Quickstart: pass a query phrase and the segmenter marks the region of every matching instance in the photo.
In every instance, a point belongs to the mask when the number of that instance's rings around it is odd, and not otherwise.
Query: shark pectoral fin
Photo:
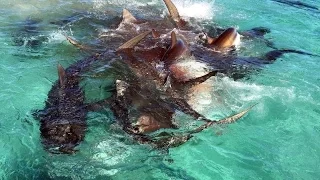
[[[176,82],[178,81],[174,82],[179,84],[177,85],[183,85],[184,87],[188,86],[186,87],[192,87],[196,85],[200,84],[204,82],[211,77],[216,75],[219,72],[216,70],[214,71],[212,71],[200,77],[199,77],[185,81],[180,81]]]
[[[266,34],[271,32],[271,30],[269,28],[265,27],[254,27],[256,28],[252,28],[252,29],[240,32],[241,35],[248,38],[261,38]]]
[[[176,7],[171,0],[163,0],[168,10],[171,17],[175,22],[176,24],[179,28],[185,26],[186,24],[186,22],[182,19],[181,18],[178,11]]]
[[[252,28],[251,31],[254,32],[255,35],[258,36],[264,36],[266,34],[271,32],[271,30],[269,28],[265,27],[254,27],[256,28]]]
[[[58,64],[58,68],[57,66],[58,70],[58,74],[59,78],[60,87],[64,85],[66,77],[65,69],[63,68],[61,64]]]
[[[123,9],[123,16],[122,14],[123,19],[122,22],[127,23],[136,23],[137,21],[137,20],[127,9]]]
[[[136,36],[120,46],[117,50],[118,51],[125,49],[131,49],[136,45],[150,33],[151,33],[151,31],[148,31],[144,32]]]
[[[298,50],[288,49],[282,49],[278,50],[273,50],[264,55],[264,60],[273,61],[274,61],[278,58],[282,56],[283,54],[288,53],[294,53],[303,55],[307,55],[311,56],[320,57],[319,55],[314,54]]]
[[[229,28],[226,30],[214,40],[211,44],[212,45],[217,48],[228,48],[232,46],[236,45],[240,43],[240,36],[235,28]]]

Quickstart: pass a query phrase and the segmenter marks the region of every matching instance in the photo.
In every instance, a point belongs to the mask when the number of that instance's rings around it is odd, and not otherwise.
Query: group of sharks
[[[175,5],[169,0],[163,0],[169,12],[167,17],[163,18],[155,16],[150,20],[139,19],[135,17],[127,10],[123,10],[122,20],[117,28],[100,34],[98,38],[100,43],[95,47],[82,44],[67,36],[67,40],[72,44],[82,50],[94,54],[71,65],[66,69],[58,64],[58,74],[59,78],[49,91],[44,110],[37,110],[34,114],[35,118],[40,120],[40,129],[42,142],[46,150],[52,153],[73,153],[78,151],[74,148],[84,140],[87,127],[86,116],[89,111],[95,111],[107,106],[111,109],[119,126],[127,134],[138,143],[149,144],[154,147],[165,149],[178,146],[188,141],[195,134],[215,125],[232,123],[239,119],[251,110],[254,105],[236,114],[220,120],[211,120],[200,113],[193,108],[198,104],[200,98],[194,98],[196,94],[211,90],[213,84],[206,82],[218,73],[223,73],[235,79],[240,78],[243,73],[244,69],[261,67],[259,66],[270,63],[285,53],[311,54],[302,51],[286,49],[274,49],[262,57],[238,57],[236,48],[239,44],[242,38],[263,38],[264,34],[268,33],[269,29],[261,27],[242,32],[238,32],[236,28],[231,27],[226,29],[216,28],[216,34],[210,34],[202,29],[196,22],[192,22],[181,17]],[[93,64],[103,61],[115,64],[120,64],[117,77],[114,81],[114,88],[110,91],[112,96],[94,103],[85,103],[85,95],[80,83],[84,78],[83,74],[89,71]],[[202,125],[186,132],[175,133],[163,131],[157,135],[153,135],[156,131],[168,128],[175,129],[181,128],[174,120],[174,115],[177,110],[199,121],[203,121]],[[105,47],[102,51],[100,47]]]

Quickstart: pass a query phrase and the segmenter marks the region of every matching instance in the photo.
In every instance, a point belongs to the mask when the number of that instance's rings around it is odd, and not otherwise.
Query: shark
[[[180,110],[192,116],[196,119],[202,119],[206,121],[210,121],[193,109],[190,105],[198,103],[199,99],[194,100],[193,104],[184,97],[192,94],[199,93],[199,91],[208,91],[208,88],[204,88],[203,82],[215,75],[218,71],[210,72],[215,69],[226,74],[231,74],[235,79],[240,78],[244,73],[240,71],[238,73],[239,66],[246,70],[248,65],[256,68],[272,62],[286,53],[294,53],[308,55],[314,55],[299,50],[279,49],[273,50],[261,57],[239,57],[233,53],[234,47],[240,44],[240,35],[235,28],[228,28],[215,38],[209,37],[206,33],[204,39],[206,43],[188,43],[200,34],[183,29],[188,23],[181,18],[174,4],[170,1],[164,1],[169,11],[171,18],[177,29],[173,30],[168,33],[162,34],[163,30],[157,31],[153,30],[140,34],[120,47],[120,49],[125,49],[132,48],[132,42],[139,41],[149,33],[152,33],[153,38],[156,39],[155,45],[150,45],[148,41],[144,47],[137,48],[130,52],[130,56],[123,59],[133,59],[133,62],[145,63],[151,66],[155,69],[162,64],[161,73],[163,74],[156,78],[156,73],[145,74],[142,76],[147,77],[151,75],[158,89],[162,89],[165,93],[170,102],[174,102],[175,108]],[[140,132],[154,131],[163,128],[168,128],[162,124],[167,125],[171,123],[161,123],[161,117],[156,117],[149,112],[149,114],[142,114],[135,125],[139,127]],[[248,36],[255,35],[260,37],[269,32],[268,29],[261,28],[257,28],[248,33]],[[138,20],[126,10],[124,17],[130,17],[131,21],[122,21],[125,22],[136,23]],[[192,66],[198,65],[202,66],[200,69],[200,76],[195,76]],[[167,111],[167,114],[161,116],[167,120],[171,118],[172,111]],[[143,68],[140,70],[136,70],[136,74],[140,74],[149,68]],[[185,60],[191,57],[196,61]],[[182,92],[187,91],[187,95]],[[171,128],[176,127],[171,124]],[[151,53],[153,56],[149,58]],[[189,92],[191,88],[193,92]],[[152,72],[148,70],[145,72]]]
[[[201,132],[203,130],[218,122],[228,121],[229,123],[234,122],[246,114],[244,111],[220,121],[211,120],[194,110],[188,103],[182,95],[183,89],[200,84],[216,74],[218,71],[212,71],[202,76],[196,78],[183,81],[176,81],[173,78],[171,82],[167,82],[170,77],[158,75],[156,69],[148,62],[141,61],[134,56],[134,51],[133,47],[152,31],[149,31],[142,33],[120,46],[118,50],[122,58],[138,78],[133,78],[132,82],[129,80],[125,81],[121,80],[117,80],[117,86],[116,84],[117,93],[116,104],[123,108],[114,108],[117,109],[122,109],[121,111],[113,110],[120,124],[125,132],[134,136],[137,141],[143,143],[147,142],[158,148],[177,146],[178,144],[182,144],[191,138],[193,133]],[[146,134],[156,131],[163,128],[168,128],[177,129],[178,127],[172,121],[172,116],[176,110],[180,111],[192,117],[197,120],[206,122],[207,125],[183,135],[167,135],[156,140],[147,138]],[[133,123],[130,118],[130,107],[138,110],[138,114]],[[166,53],[164,54],[171,53],[170,50],[176,53],[180,54],[184,52],[183,50],[179,50],[179,48],[183,48],[183,44],[182,47],[178,47],[178,50],[174,50],[174,47],[169,47]],[[173,31],[173,33],[171,33],[174,44],[178,42]],[[166,83],[171,83],[168,87]],[[168,59],[164,55],[164,59]]]
[[[34,111],[33,115],[35,119],[39,120],[40,126],[41,141],[45,149],[52,153],[60,154],[61,153],[71,154],[77,151],[76,148],[84,139],[87,126],[86,121],[87,112],[96,110],[104,104],[109,103],[108,99],[92,103],[85,103],[85,94],[80,84],[84,72],[88,71],[89,67],[96,62],[107,57],[112,59],[112,55],[95,54],[95,55],[76,62],[67,68],[63,68],[59,63],[57,67],[58,73],[58,80],[53,84],[51,89],[48,93],[48,97],[45,103],[44,109]]]

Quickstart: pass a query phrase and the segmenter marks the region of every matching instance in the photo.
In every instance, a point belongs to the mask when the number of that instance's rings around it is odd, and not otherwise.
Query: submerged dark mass
[[[123,11],[122,20],[117,28],[112,28],[96,37],[98,43],[94,46],[78,42],[70,37],[66,36],[68,41],[76,47],[94,55],[79,61],[65,69],[58,64],[58,72],[59,78],[54,84],[49,92],[44,109],[34,112],[35,118],[40,120],[40,129],[43,146],[49,151],[55,153],[74,153],[77,147],[84,139],[87,127],[86,116],[89,111],[94,111],[104,107],[110,108],[114,114],[117,123],[123,131],[138,143],[149,144],[156,148],[166,149],[181,145],[189,140],[195,134],[214,125],[233,123],[242,117],[251,110],[252,106],[234,115],[218,120],[213,120],[196,111],[193,107],[197,105],[198,99],[190,98],[194,92],[210,91],[205,82],[219,72],[236,79],[244,77],[253,69],[260,69],[265,65],[271,63],[285,53],[294,53],[308,55],[313,55],[300,50],[282,49],[275,49],[260,57],[245,57],[238,55],[237,48],[242,38],[253,39],[257,38],[265,40],[267,47],[273,44],[264,38],[265,33],[270,33],[269,28],[257,27],[247,31],[240,32],[235,28],[222,29],[218,27],[212,27],[217,34],[202,29],[201,23],[192,23],[181,17],[174,4],[169,0],[163,0],[169,12],[167,17],[161,18],[155,15],[154,19],[141,19],[137,18],[127,10]],[[84,76],[96,62],[98,64],[109,63],[113,65],[117,64],[116,74],[110,97],[91,104],[85,103],[86,96],[80,84]],[[177,110],[203,123],[198,127],[192,130],[175,132],[166,132],[165,129],[184,129],[174,121],[173,116]],[[151,132],[164,131],[156,136]]]

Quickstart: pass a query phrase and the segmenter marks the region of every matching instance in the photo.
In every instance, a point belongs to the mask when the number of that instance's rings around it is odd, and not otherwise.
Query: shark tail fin
[[[217,124],[228,124],[236,122],[238,120],[248,113],[256,104],[255,104],[244,110],[236,114],[225,118],[217,121],[210,121],[193,130],[192,129],[189,133],[191,134],[198,133],[211,126]]]
[[[298,50],[288,49],[282,49],[278,50],[273,50],[267,53],[264,58],[265,58],[265,60],[271,61],[275,61],[276,59],[280,57],[284,54],[289,53],[294,53],[303,55],[307,55],[316,57],[320,57],[320,55],[318,55],[302,51]]]
[[[122,18],[123,16],[122,22],[127,23],[136,23],[137,21],[137,20],[127,9],[123,9],[123,11]]]
[[[66,35],[64,35],[68,41],[69,43],[78,48],[87,52],[90,52],[95,51],[94,48],[88,47],[90,46],[83,45],[79,42],[70,37]]]
[[[128,49],[131,49],[136,45],[150,33],[151,33],[151,31],[147,31],[145,32],[144,32],[136,36],[120,46],[121,47],[118,47],[117,51]]]
[[[177,9],[173,2],[170,0],[163,0],[168,10],[171,17],[175,22],[176,24],[179,28],[184,26],[186,25],[186,21],[182,20]]]
[[[82,49],[83,47],[83,45],[82,45],[78,42],[70,37],[66,35],[65,36],[69,43],[73,45],[78,48]]]
[[[59,65],[58,63],[57,69],[58,67],[58,73],[59,79],[60,87],[64,85],[66,76],[65,70],[60,63]]]
[[[208,43],[214,46],[214,47],[221,48],[228,48],[237,44],[238,38],[240,37],[235,28],[228,28],[220,35],[215,39],[212,38],[208,39]]]
[[[227,117],[216,122],[218,124],[228,124],[233,123],[241,118],[250,111],[253,107],[257,105],[258,104],[255,104],[246,109],[234,115]]]

